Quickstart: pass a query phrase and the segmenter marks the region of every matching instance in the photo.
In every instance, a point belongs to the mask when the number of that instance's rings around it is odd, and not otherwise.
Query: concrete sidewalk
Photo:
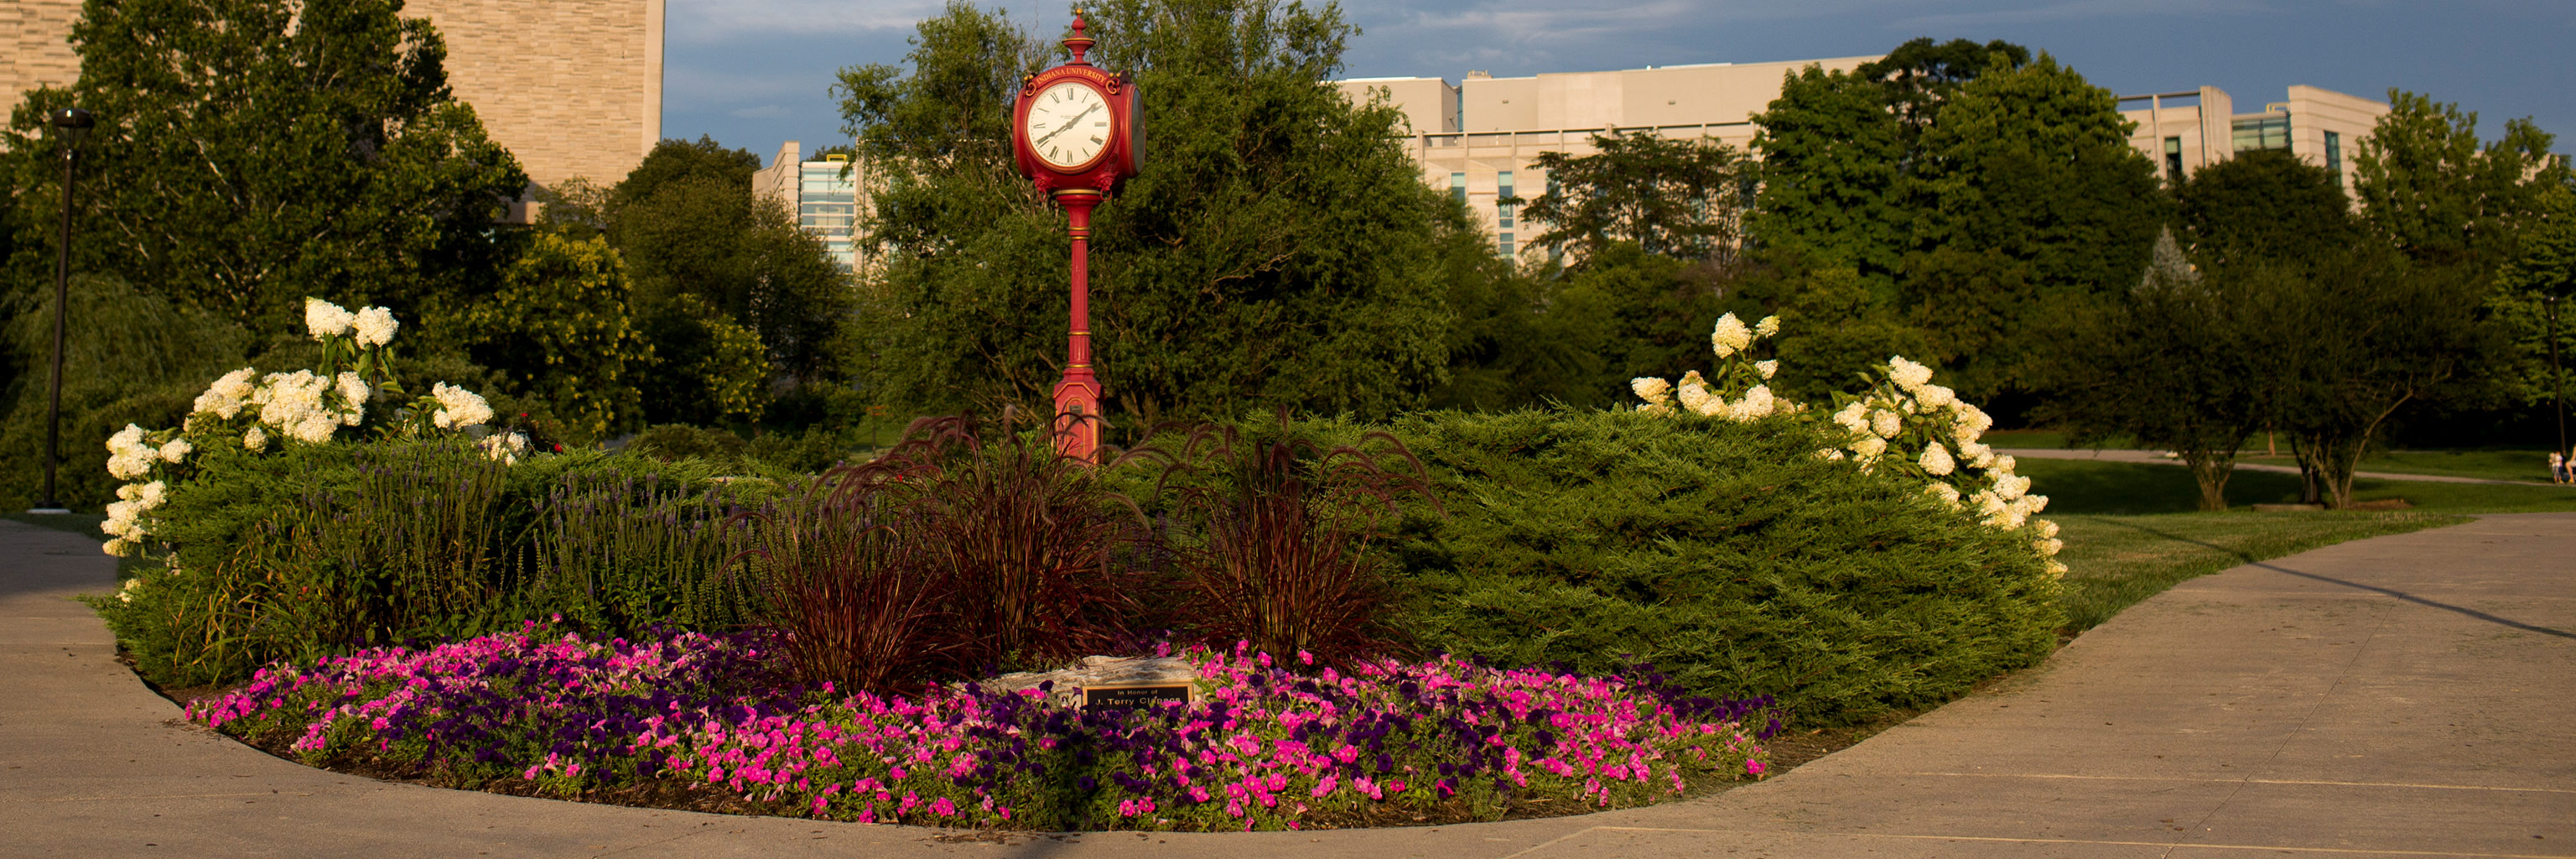
[[[1997,448],[1996,452],[2022,459],[2088,460],[2184,466],[2180,459],[2167,457],[2165,451],[2127,449],[2111,449]],[[2372,471],[2355,471],[2355,478],[2386,480],[2524,486],[2557,486],[2539,478],[2529,480],[2511,480]],[[2297,474],[2301,471],[2294,466],[2239,462],[2232,467],[2237,470]],[[2545,466],[2535,465],[2534,471],[2546,474]]]
[[[2451,528],[2345,544],[2189,581],[2081,637],[2042,666],[1778,778],[1693,802],[1573,818],[1450,827],[1305,833],[1013,836],[1001,844],[926,830],[615,808],[390,784],[304,768],[174,721],[178,711],[117,664],[103,626],[69,594],[109,590],[112,566],[89,539],[0,521],[0,754],[0,856],[620,856],[710,859],[739,856],[1278,856],[2211,857],[2255,855],[2576,857],[2576,558],[2576,513],[2494,516]]]

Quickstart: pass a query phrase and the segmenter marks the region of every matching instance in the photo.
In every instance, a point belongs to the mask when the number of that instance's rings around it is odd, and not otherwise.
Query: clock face
[[[1089,165],[1105,150],[1113,132],[1111,111],[1100,91],[1082,83],[1066,80],[1049,87],[1036,95],[1026,115],[1023,132],[1034,155],[1051,167],[1067,170]]]

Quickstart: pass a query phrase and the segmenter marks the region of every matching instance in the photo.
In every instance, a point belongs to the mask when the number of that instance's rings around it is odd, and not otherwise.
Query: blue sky
[[[1455,81],[1472,68],[1504,76],[1706,62],[1754,62],[1877,54],[1913,37],[2004,39],[2050,52],[2100,85],[2124,94],[2222,87],[2247,111],[2283,98],[2286,87],[2301,83],[2380,99],[2391,86],[2421,92],[2480,113],[2482,134],[2493,139],[2508,118],[2531,117],[2559,138],[2558,152],[2576,151],[2576,5],[2568,0],[2308,0],[1962,0],[1953,3],[1876,0],[1656,0],[1628,4],[1595,0],[1404,0],[1346,4],[1345,15],[1364,30],[1349,46],[1347,77],[1440,76]],[[841,138],[837,108],[828,91],[837,68],[866,62],[901,63],[915,22],[940,10],[936,0],[668,0],[664,135],[694,139],[702,134],[769,159],[785,139],[801,139],[808,151]],[[1070,5],[1007,0],[985,4],[1050,35],[1063,32]]]

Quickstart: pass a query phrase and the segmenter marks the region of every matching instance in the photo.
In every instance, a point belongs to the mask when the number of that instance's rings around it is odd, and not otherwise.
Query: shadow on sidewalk
[[[2469,608],[2436,601],[2393,589],[2292,569],[2256,559],[2242,552],[2135,523],[2106,521],[2166,539],[2198,545],[2237,558],[2246,565],[2336,585],[2383,594],[2407,602],[2452,612],[2498,625],[2576,641],[2576,633],[2521,622]]]

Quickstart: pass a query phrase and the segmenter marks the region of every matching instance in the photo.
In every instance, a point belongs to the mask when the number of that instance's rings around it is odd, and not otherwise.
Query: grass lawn
[[[2043,515],[2060,523],[2066,548],[2060,558],[2069,568],[2065,601],[2071,632],[2091,628],[2132,604],[2188,578],[2345,541],[2458,523],[2471,513],[2576,511],[2576,490],[2545,485],[2513,486],[2360,479],[2355,484],[2358,500],[2404,499],[2415,507],[2404,512],[2194,512],[2198,492],[2187,470],[2170,465],[2034,459],[2020,462],[2018,471],[2034,478],[2034,491],[2052,498]],[[2297,475],[2239,471],[2230,481],[2227,495],[2232,505],[2296,502],[2299,488]]]

